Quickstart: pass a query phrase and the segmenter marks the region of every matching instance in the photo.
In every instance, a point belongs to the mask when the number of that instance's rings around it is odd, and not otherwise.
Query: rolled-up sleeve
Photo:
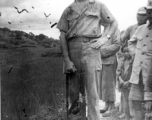
[[[139,26],[137,30],[135,32],[130,39],[129,41],[128,39],[128,44],[131,43],[137,43],[138,40],[141,39],[139,36],[143,31],[142,32],[142,27]]]
[[[137,32],[138,32],[137,30],[132,37],[131,37],[129,41],[128,39],[128,48],[130,53],[134,53],[135,55],[135,51],[131,51],[135,48],[136,48],[136,47],[138,40]]]
[[[125,42],[130,39],[130,35],[131,27],[129,27],[129,29],[128,27],[126,31],[125,29],[125,32],[121,35],[121,39],[120,39],[122,43]]]
[[[110,24],[111,23],[115,20],[113,16],[106,6],[102,3],[101,6],[101,17],[104,23]]]
[[[62,15],[57,25],[57,28],[61,31],[66,33],[68,30],[68,22],[67,18],[68,8],[66,8],[62,14]]]

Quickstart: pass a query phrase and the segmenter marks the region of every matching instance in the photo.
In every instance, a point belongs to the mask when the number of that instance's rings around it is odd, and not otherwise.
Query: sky
[[[0,26],[1,28],[5,27],[9,28],[13,30],[21,30],[27,32],[27,33],[31,32],[37,35],[41,33],[48,36],[53,38],[58,39],[60,34],[59,30],[58,30],[55,25],[52,29],[51,26],[53,23],[58,22],[64,9],[75,0],[0,0],[0,12],[2,13],[0,17]],[[147,0],[97,0],[103,2],[108,8],[115,18],[117,19],[119,26],[118,26],[120,30],[124,30],[131,25],[136,24],[136,14],[139,8],[147,5]],[[26,9],[30,12],[28,13],[24,11],[20,15],[14,7],[16,7],[21,11],[22,9]],[[51,14],[50,16],[46,18],[44,14],[45,12],[47,16],[48,15]],[[8,22],[12,22],[9,25]]]

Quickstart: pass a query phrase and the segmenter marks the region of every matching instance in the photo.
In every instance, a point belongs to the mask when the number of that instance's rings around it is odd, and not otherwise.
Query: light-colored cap
[[[152,9],[152,0],[148,0],[148,2],[146,8],[148,9]]]
[[[146,7],[141,7],[139,8],[137,13],[140,14],[146,14]]]

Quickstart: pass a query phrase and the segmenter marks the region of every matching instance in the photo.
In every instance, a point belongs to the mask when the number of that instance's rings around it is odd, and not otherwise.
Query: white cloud
[[[24,2],[25,1],[27,0],[0,0],[0,7],[11,7],[15,5],[18,5]]]

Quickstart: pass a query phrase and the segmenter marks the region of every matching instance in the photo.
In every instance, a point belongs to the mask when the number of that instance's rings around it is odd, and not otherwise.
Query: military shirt
[[[128,40],[132,37],[136,30],[137,30],[138,26],[136,23],[135,25],[133,25],[127,28],[121,36],[121,42],[127,42],[127,40]]]
[[[134,84],[138,84],[139,82],[139,74],[142,69],[143,82],[144,84],[145,85],[147,78],[149,70],[150,60],[150,59],[152,55],[152,28],[148,25],[150,24],[145,24],[140,26],[139,26],[135,33],[129,41],[130,41],[132,42],[137,41],[137,44],[136,48],[134,61],[133,66],[132,72],[130,80],[130,82]]]
[[[69,39],[73,37],[79,36],[90,37],[100,37],[101,35],[101,23],[111,24],[114,20],[114,18],[108,9],[103,3],[95,1],[94,3],[89,3],[89,1],[87,0],[85,5],[83,9],[81,10],[80,10],[78,5],[77,5],[76,1],[75,1],[65,9],[58,23],[57,28],[61,31],[65,32],[66,34],[66,38]]]

